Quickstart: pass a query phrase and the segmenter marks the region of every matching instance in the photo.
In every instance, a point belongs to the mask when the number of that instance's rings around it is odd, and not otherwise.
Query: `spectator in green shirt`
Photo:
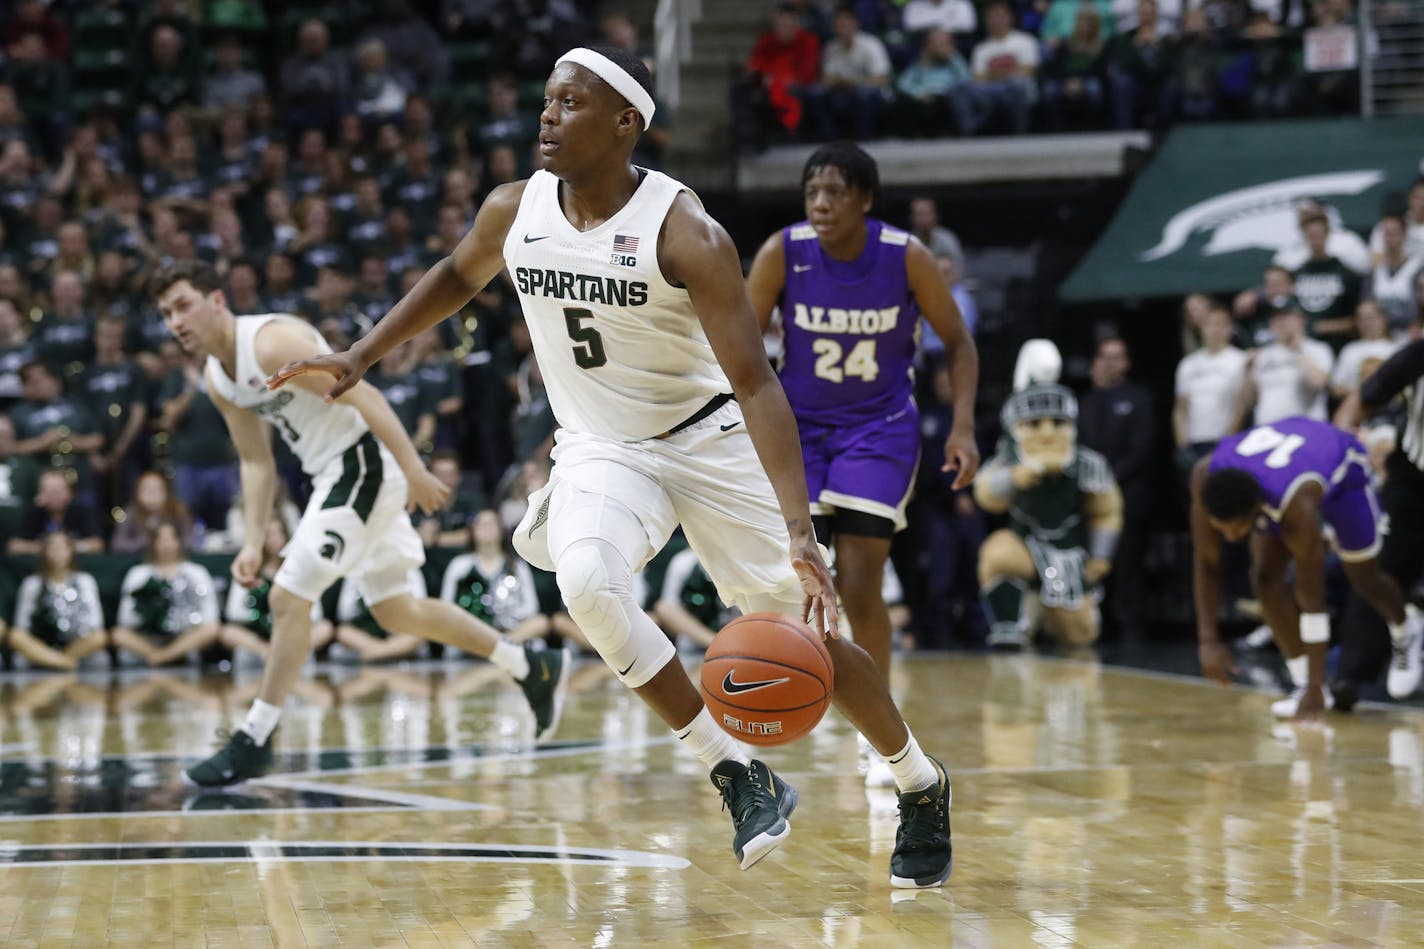
[[[20,372],[26,400],[11,410],[10,417],[14,423],[18,440],[14,454],[29,457],[37,466],[67,469],[76,493],[88,500],[93,498],[93,478],[87,455],[103,447],[103,436],[90,413],[76,401],[65,396],[60,376],[47,364],[37,361],[24,365]]]
[[[430,463],[432,473],[450,489],[452,500],[445,508],[433,515],[424,516],[417,522],[417,529],[426,547],[464,547],[469,538],[468,527],[472,519],[485,507],[486,501],[482,493],[467,486],[457,456],[451,451],[436,451]]]
[[[100,491],[101,498],[109,503],[116,500],[142,469],[146,460],[146,448],[139,436],[146,426],[150,386],[143,368],[126,356],[123,345],[127,327],[125,321],[116,317],[101,317],[95,324],[95,358],[77,379],[76,390],[90,410],[96,413],[103,443],[90,457],[91,464],[106,489]]]

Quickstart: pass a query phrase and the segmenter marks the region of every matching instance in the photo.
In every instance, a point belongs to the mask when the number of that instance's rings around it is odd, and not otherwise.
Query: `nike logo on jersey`
[[[796,273],[802,273],[813,269],[813,265],[809,265],[793,264],[793,271]]]
[[[635,656],[635,659],[631,662],[628,665],[625,669],[619,671],[618,674],[620,676],[626,675],[637,661]]]
[[[532,237],[527,234],[523,238],[523,242],[527,244],[547,239],[553,235],[547,235]]]
[[[741,424],[741,421],[737,421],[729,424],[720,426],[720,430],[724,432],[728,431],[737,426]]]
[[[739,683],[734,681],[733,677],[735,670],[731,670],[724,677],[722,684],[723,691],[728,694],[738,694],[761,689],[790,681],[790,676],[771,680],[764,680]]]

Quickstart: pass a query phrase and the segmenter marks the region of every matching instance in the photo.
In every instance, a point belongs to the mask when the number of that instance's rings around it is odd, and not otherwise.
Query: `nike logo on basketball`
[[[729,424],[720,426],[720,430],[724,432],[729,431],[742,423],[738,421]]]
[[[734,670],[730,670],[724,677],[722,684],[723,691],[728,694],[737,694],[761,689],[790,681],[790,676],[771,680],[764,680],[740,683],[733,681]]]
[[[547,239],[553,235],[547,235],[532,237],[527,234],[523,238],[523,242],[527,244]]]
[[[802,273],[813,269],[813,265],[809,265],[793,264],[793,271],[796,273]]]
[[[618,675],[622,676],[627,674],[631,669],[636,662],[636,656],[635,659],[624,669],[618,672]]]

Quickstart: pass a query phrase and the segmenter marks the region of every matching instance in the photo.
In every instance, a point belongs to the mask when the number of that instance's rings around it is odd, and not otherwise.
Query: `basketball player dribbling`
[[[893,535],[906,526],[905,511],[919,463],[920,429],[912,375],[921,314],[944,342],[953,393],[954,422],[944,447],[943,471],[956,471],[955,490],[969,485],[979,465],[973,418],[978,376],[977,351],[956,304],[928,249],[911,235],[868,216],[879,186],[875,159],[853,143],[837,142],[817,148],[804,165],[802,180],[806,220],[775,232],[760,248],[747,280],[753,307],[764,330],[777,306],[781,309],[785,346],[780,377],[797,421],[816,534],[823,543],[835,543],[836,582],[855,641],[870,654],[888,683],[891,655],[891,620],[880,591]],[[893,777],[882,763],[871,761],[866,784],[889,785]]]
[[[814,617],[834,661],[837,706],[890,763],[900,790],[900,825],[890,867],[893,886],[938,887],[951,873],[950,781],[943,767],[920,751],[868,654],[838,637],[834,587],[814,536],[794,418],[765,354],[732,240],[680,182],[630,164],[631,151],[653,115],[650,74],[639,58],[619,50],[577,48],[560,57],[547,83],[539,142],[545,170],[493,190],[455,252],[434,266],[371,332],[345,353],[302,360],[273,375],[274,387],[302,373],[325,372],[337,377],[331,395],[343,394],[383,353],[457,311],[506,267],[515,281],[559,430],[552,479],[535,497],[515,536],[516,549],[532,564],[554,572],[570,615],[622,682],[636,691],[708,767],[734,821],[734,852],[746,870],[788,835],[798,793],[723,731],[707,710],[667,639],[633,597],[633,576],[661,547],[679,522],[723,599],[744,609]]]
[[[449,489],[425,468],[409,436],[380,391],[367,384],[355,387],[338,402],[322,399],[320,380],[303,379],[275,394],[265,384],[268,373],[293,360],[331,351],[322,338],[305,320],[282,314],[236,317],[228,307],[219,279],[210,264],[180,260],[162,268],[153,278],[152,292],[166,324],[186,352],[206,357],[203,382],[225,422],[239,456],[244,509],[244,544],[230,566],[234,582],[250,589],[261,579],[262,547],[278,481],[271,446],[271,427],[275,427],[313,481],[312,499],[288,545],[271,585],[272,637],[258,698],[222,749],[184,772],[188,783],[205,788],[231,785],[263,774],[273,760],[271,737],[312,645],[312,605],[338,577],[354,581],[378,622],[390,630],[439,641],[489,659],[518,681],[535,714],[537,739],[545,739],[556,728],[569,667],[562,652],[520,648],[454,604],[413,594],[407,576],[424,562],[424,549],[408,517],[408,506],[432,512],[447,502]]]

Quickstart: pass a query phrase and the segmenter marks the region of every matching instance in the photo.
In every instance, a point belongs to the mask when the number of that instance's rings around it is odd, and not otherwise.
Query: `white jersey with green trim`
[[[267,373],[259,364],[254,350],[257,333],[270,322],[279,319],[308,334],[321,353],[330,353],[331,349],[312,326],[299,318],[284,313],[236,317],[236,381],[227,375],[220,361],[214,355],[208,358],[205,375],[213,390],[236,406],[253,412],[273,425],[284,441],[300,461],[304,472],[314,477],[370,430],[358,409],[346,404],[328,403],[319,395],[290,383],[274,391],[266,388]]]
[[[560,180],[548,171],[536,171],[528,181],[504,245],[504,259],[516,286],[553,413],[563,430],[632,442],[662,434],[695,414],[716,396],[732,391],[715,357],[685,289],[671,285],[663,275],[658,258],[659,235],[674,200],[689,188],[662,173],[640,169],[643,178],[625,206],[599,226],[580,232],[566,218],[560,202]]]

